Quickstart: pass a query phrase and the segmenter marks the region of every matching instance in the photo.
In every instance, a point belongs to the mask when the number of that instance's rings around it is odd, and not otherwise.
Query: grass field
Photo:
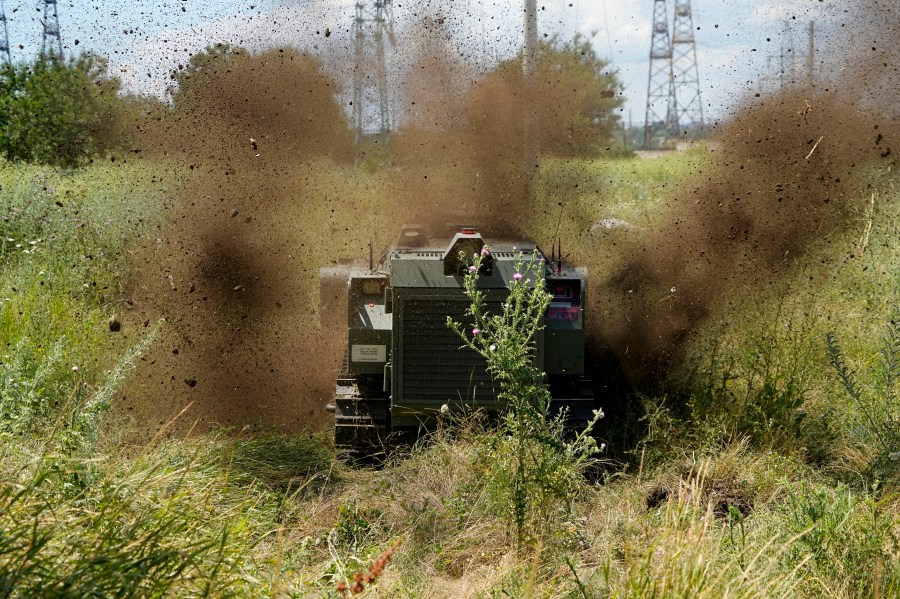
[[[343,596],[339,586],[370,575],[363,597],[891,597],[900,595],[900,310],[900,183],[892,171],[872,171],[859,191],[860,209],[845,229],[820,238],[780,281],[756,293],[734,292],[692,338],[667,395],[642,396],[644,436],[632,447],[608,448],[566,501],[554,504],[542,528],[520,547],[495,472],[505,446],[474,417],[454,422],[377,469],[347,466],[335,457],[328,430],[284,436],[255,426],[201,433],[177,432],[177,411],[157,415],[165,423],[139,442],[107,414],[136,364],[175,325],[158,318],[129,337],[110,333],[108,319],[121,312],[124,293],[136,276],[132,257],[165,226],[173,195],[190,173],[169,163],[148,161],[97,165],[73,172],[0,164],[0,350],[0,597],[289,596]],[[626,250],[666,220],[672,188],[710,160],[704,150],[651,159],[545,162],[527,231],[546,244],[558,226],[566,234],[567,252],[596,272],[624,263]],[[348,231],[340,210],[362,211],[393,193],[389,177],[323,162],[296,176],[304,195],[273,235],[291,239],[291,224],[301,218],[321,223],[301,284],[313,302],[316,270],[339,254],[364,257],[369,240],[389,228],[394,215],[384,210]],[[632,222],[634,237],[592,237],[590,224],[605,217]]]

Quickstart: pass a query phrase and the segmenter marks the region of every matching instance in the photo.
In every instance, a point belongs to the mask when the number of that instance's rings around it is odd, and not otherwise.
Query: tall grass
[[[97,433],[117,385],[152,337],[127,340],[109,333],[106,320],[118,306],[130,244],[163,219],[166,187],[178,177],[178,168],[163,164],[97,165],[75,173],[0,165],[0,216],[5,216],[0,255],[0,597],[77,596],[341,596],[338,585],[370,571],[391,547],[393,558],[367,592],[369,596],[656,597],[889,597],[900,592],[897,498],[888,467],[893,455],[874,433],[894,428],[890,409],[875,415],[897,391],[884,377],[896,360],[879,352],[900,291],[900,199],[891,173],[874,173],[867,207],[858,213],[849,234],[827,238],[780,288],[760,298],[729,298],[734,309],[698,332],[683,379],[688,411],[669,411],[665,397],[646,398],[658,408],[634,469],[606,472],[604,480],[587,480],[564,450],[551,465],[570,475],[542,507],[530,503],[523,524],[528,543],[517,543],[514,494],[518,447],[512,435],[486,428],[477,416],[448,425],[378,469],[348,468],[337,461],[325,436],[252,435],[239,431],[178,440],[163,433],[145,446],[121,446]],[[666,191],[678,177],[703,165],[703,151],[654,161],[545,162],[532,225],[537,233],[555,229],[563,197],[579,208],[563,212],[561,227],[574,232],[570,251],[578,256],[616,255],[587,234],[589,223],[612,215],[649,230],[665,216]],[[313,177],[302,209],[324,227],[341,229],[347,209],[368,213],[371,194],[390,194],[389,176],[319,163]],[[341,247],[313,247],[310,258],[324,264],[338,253],[363,256],[372,231],[385,230],[391,216],[374,214],[366,225],[348,234]],[[832,355],[825,350],[828,331],[834,331]],[[532,484],[521,497],[540,498]]]
[[[22,375],[33,377],[39,364],[53,364],[52,372],[41,372],[46,388],[70,387],[78,380],[96,383],[107,360],[113,361],[125,342],[110,337],[105,326],[107,319],[119,309],[120,291],[125,283],[128,251],[148,227],[159,222],[162,198],[153,169],[132,164],[116,170],[103,166],[75,173],[33,167],[0,165],[0,215],[4,220],[0,243],[0,346]]]

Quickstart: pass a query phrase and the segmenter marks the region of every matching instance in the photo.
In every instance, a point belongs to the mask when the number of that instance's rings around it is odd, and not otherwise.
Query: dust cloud
[[[604,283],[599,302],[604,313],[618,315],[604,324],[598,336],[623,362],[632,380],[641,385],[656,385],[678,366],[686,340],[734,294],[763,297],[769,286],[798,264],[813,243],[850,225],[867,197],[864,180],[872,168],[896,165],[898,134],[894,93],[900,80],[897,65],[900,11],[888,3],[875,0],[854,4],[821,42],[824,47],[855,48],[853,52],[821,60],[815,81],[787,88],[773,95],[740,99],[735,117],[712,132],[713,161],[708,167],[680,184],[669,202],[671,210],[665,223],[638,246],[620,271]]]
[[[295,51],[273,50],[256,56],[240,53],[206,66],[185,82],[173,108],[148,132],[145,149],[173,162],[183,177],[167,215],[167,224],[140,254],[130,294],[133,321],[147,323],[162,315],[168,320],[164,335],[133,377],[126,408],[137,422],[152,429],[193,401],[181,424],[205,428],[248,424],[297,430],[325,422],[324,399],[333,389],[337,350],[318,335],[318,306],[308,288],[317,276],[323,243],[330,242],[321,232],[329,224],[311,217],[308,204],[322,204],[329,182],[315,180],[322,163],[342,165],[352,161],[351,138],[346,119],[333,99],[339,86],[315,58]]]
[[[503,233],[526,229],[532,168],[523,166],[525,98],[523,79],[517,70],[484,73],[460,56],[439,17],[426,17],[401,83],[409,108],[388,153],[373,140],[361,148],[357,167],[348,122],[335,98],[341,86],[316,57],[288,50],[241,56],[204,68],[167,113],[145,127],[143,147],[176,163],[183,179],[164,228],[140,253],[129,299],[131,324],[150,323],[161,314],[170,323],[131,381],[123,411],[151,430],[193,401],[183,422],[203,429],[246,424],[297,430],[325,425],[344,333],[319,328],[318,269],[343,257],[363,258],[367,240],[377,248],[391,240],[402,222],[430,224],[465,220]],[[596,322],[593,339],[619,356],[634,382],[651,380],[673,366],[688,335],[702,325],[728,290],[747,289],[787,272],[816,238],[844,226],[857,198],[855,175],[871,165],[895,161],[895,131],[887,124],[892,90],[897,89],[897,9],[872,0],[849,15],[846,30],[871,39],[875,49],[848,56],[840,76],[820,79],[814,89],[796,88],[774,96],[738,100],[737,117],[714,130],[714,159],[708,169],[677,187],[665,225],[651,232],[616,273],[587,256],[594,282],[594,311],[617,316]],[[548,80],[539,93],[546,105],[566,101]],[[546,123],[539,136],[563,135]]]

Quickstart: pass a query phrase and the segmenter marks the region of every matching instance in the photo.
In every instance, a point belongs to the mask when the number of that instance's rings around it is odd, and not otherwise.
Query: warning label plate
[[[386,345],[371,345],[353,344],[351,351],[351,361],[356,362],[386,362]]]

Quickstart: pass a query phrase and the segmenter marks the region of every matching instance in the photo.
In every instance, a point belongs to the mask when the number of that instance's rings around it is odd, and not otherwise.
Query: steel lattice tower
[[[4,1],[0,0],[0,22],[2,22],[2,38],[0,38],[0,53],[7,64],[11,64],[11,57],[8,32],[7,19],[3,2]]]
[[[672,46],[669,34],[666,0],[654,0],[653,26],[650,55],[650,63],[647,104],[644,131],[644,149],[651,149],[654,138],[662,131],[664,141],[676,137],[678,128],[672,64]]]
[[[42,49],[42,55],[49,57],[53,57],[62,61],[63,54],[60,30],[56,0],[44,0],[43,32]]]
[[[785,21],[782,32],[780,62],[780,88],[783,90],[796,84],[796,70],[795,65],[796,51],[794,45],[794,38],[792,29],[789,21]]]
[[[385,43],[393,43],[393,18],[391,0],[375,0],[371,2],[357,1],[355,5],[355,13],[352,31],[355,41],[355,55],[353,101],[353,117],[356,133],[355,137],[357,145],[363,140],[365,135],[376,135],[380,138],[385,138],[390,134],[392,127],[385,55]]]
[[[674,83],[673,99],[676,110],[675,121],[679,129],[702,128],[704,124],[700,87],[699,72],[696,55],[696,43],[692,19],[691,0],[675,0],[672,45],[672,71]]]

